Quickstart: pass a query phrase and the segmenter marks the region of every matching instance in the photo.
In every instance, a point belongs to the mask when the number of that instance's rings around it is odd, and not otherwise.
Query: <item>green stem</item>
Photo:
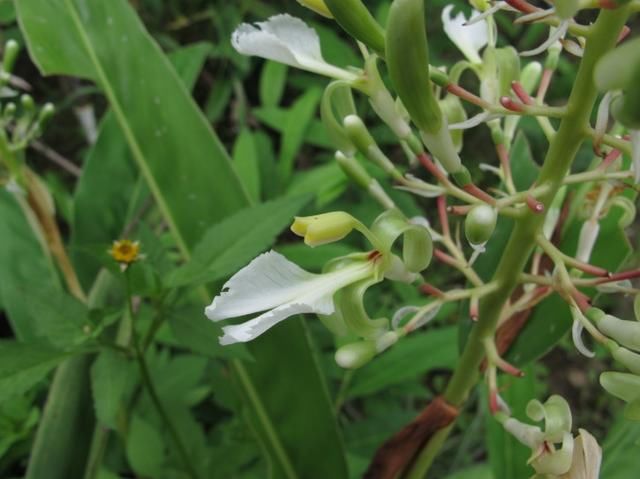
[[[168,431],[177,449],[179,455],[187,473],[191,479],[199,479],[198,473],[195,469],[185,446],[180,437],[176,428],[164,407],[155,387],[146,361],[144,349],[138,337],[134,322],[134,318],[136,317],[133,305],[133,298],[129,273],[129,268],[124,273],[126,289],[128,313],[131,324],[130,330],[132,345],[136,352],[136,358],[141,375],[142,383]]]
[[[628,9],[624,7],[614,10],[603,10],[592,28],[567,106],[567,113],[551,143],[536,185],[548,185],[548,190],[540,199],[548,209],[570,168],[579,148],[585,139],[585,132],[597,95],[593,80],[593,72],[596,64],[603,55],[615,46],[618,35],[628,16]],[[483,338],[493,336],[502,310],[512,293],[536,244],[536,237],[543,225],[545,215],[527,212],[516,224],[492,280],[498,284],[497,289],[481,301],[479,321],[469,336],[466,346],[444,395],[445,401],[460,408],[479,379],[479,368],[484,357]],[[453,428],[453,424],[436,433],[426,444],[406,474],[407,479],[420,479],[425,477],[435,457]]]

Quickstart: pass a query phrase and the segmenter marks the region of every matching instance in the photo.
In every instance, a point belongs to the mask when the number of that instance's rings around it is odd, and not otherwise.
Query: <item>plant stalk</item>
[[[547,212],[552,201],[561,186],[580,147],[586,137],[585,133],[597,96],[597,91],[593,81],[593,71],[600,58],[615,46],[618,35],[629,15],[627,6],[613,10],[602,10],[591,30],[568,103],[566,115],[562,120],[559,128],[551,143],[536,184],[548,186],[547,192],[539,198]],[[453,406],[461,407],[478,381],[480,373],[480,365],[484,358],[483,339],[494,337],[500,314],[512,293],[536,244],[536,237],[544,224],[545,214],[526,212],[516,223],[503,255],[492,279],[498,285],[496,290],[481,300],[479,320],[469,337],[464,350],[445,392],[444,399]],[[426,476],[433,461],[453,428],[452,424],[431,437],[405,474],[406,479],[422,479]]]

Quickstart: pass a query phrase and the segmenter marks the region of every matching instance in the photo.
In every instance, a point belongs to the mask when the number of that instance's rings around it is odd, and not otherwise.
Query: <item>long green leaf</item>
[[[31,56],[44,73],[73,75],[94,80],[104,91],[136,161],[169,225],[185,258],[189,258],[191,247],[199,241],[208,227],[230,213],[248,204],[248,198],[225,152],[161,51],[152,40],[127,2],[123,0],[20,0],[16,4],[22,29],[27,39]],[[273,477],[300,478],[347,478],[343,448],[327,393],[321,394],[325,387],[305,332],[295,320],[281,325],[250,348],[255,358],[253,363],[231,362],[244,394],[254,428],[269,455]],[[291,391],[289,384],[298,384],[300,390],[317,392],[301,401],[297,391]],[[315,433],[301,435],[295,424],[304,424]],[[274,382],[274,374],[288,378],[286,382]],[[323,450],[322,456],[309,455],[314,450]],[[286,398],[286,421],[281,416]]]

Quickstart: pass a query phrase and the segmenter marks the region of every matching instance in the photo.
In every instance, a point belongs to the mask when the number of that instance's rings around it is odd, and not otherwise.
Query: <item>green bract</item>
[[[423,131],[434,134],[438,132],[443,124],[442,115],[432,90],[429,75],[429,55],[424,16],[424,0],[395,0],[391,6],[387,25],[386,58],[389,74],[396,91],[415,124]]]
[[[353,37],[371,48],[378,53],[384,55],[385,47],[385,36],[384,31],[365,6],[360,0],[325,0],[326,5],[335,19],[343,29]]]

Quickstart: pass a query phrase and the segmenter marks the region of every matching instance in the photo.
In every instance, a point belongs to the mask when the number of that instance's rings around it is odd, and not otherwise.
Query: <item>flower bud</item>
[[[340,152],[336,152],[335,158],[338,164],[347,177],[357,185],[364,189],[368,189],[374,180],[353,156],[346,156]]]
[[[358,115],[348,115],[343,122],[344,128],[349,138],[361,154],[384,170],[387,173],[394,175],[396,174],[396,170],[394,166],[384,153],[380,149],[368,130],[364,123]]]
[[[470,244],[475,245],[481,245],[487,242],[492,235],[495,229],[497,221],[497,213],[495,209],[488,205],[484,204],[480,204],[472,208],[467,215],[465,221],[465,235]]]
[[[376,355],[376,349],[375,342],[371,340],[367,340],[348,344],[341,347],[335,352],[335,362],[341,367],[347,369],[357,369],[363,366],[372,360]]]
[[[560,54],[562,51],[562,45],[559,41],[554,43],[547,49],[547,57],[545,61],[545,69],[550,70],[556,70],[559,60]]]
[[[625,348],[621,347],[614,341],[609,340],[608,346],[611,352],[614,359],[626,367],[631,373],[635,374],[640,375],[640,354],[635,353]]]
[[[614,396],[626,402],[634,401],[640,398],[640,376],[628,373],[616,372],[605,372],[600,375],[600,384],[605,390]]]
[[[386,53],[389,75],[397,93],[416,125],[423,131],[433,134],[439,132],[443,123],[440,110],[432,90],[429,75],[429,55],[425,23],[424,0],[395,0],[391,6],[387,26]]]
[[[640,322],[622,320],[614,316],[605,314],[597,319],[595,321],[597,328],[604,334],[610,337],[622,345],[636,351],[640,351]]]
[[[341,81],[334,81],[328,85],[323,94],[320,108],[321,118],[330,139],[336,148],[347,156],[351,156],[355,153],[356,149],[347,135],[342,124],[345,117],[356,112],[351,89],[348,83]]]
[[[12,72],[20,49],[19,45],[16,41],[11,39],[6,42],[4,47],[3,56],[3,64],[2,68],[4,72],[8,73]]]
[[[525,66],[522,70],[520,74],[520,82],[524,90],[528,93],[532,93],[532,92],[538,84],[540,80],[542,72],[542,65],[536,61],[532,61]]]
[[[438,102],[449,124],[456,123],[460,123],[467,120],[467,114],[459,98],[460,97],[450,94]],[[456,152],[460,152],[463,146],[463,136],[464,130],[460,129],[450,131],[451,136]]]
[[[300,236],[303,236],[306,244],[313,247],[341,240],[351,232],[357,225],[357,220],[347,213],[339,211],[305,217],[296,217],[291,227],[291,231]]]
[[[519,80],[521,72],[520,71],[520,57],[515,48],[510,46],[506,47],[493,49],[498,73],[499,83],[499,97],[510,95],[512,82]],[[486,52],[493,50],[491,49],[487,49]]]
[[[297,0],[299,4],[325,17],[329,18],[333,18],[331,13],[323,0]]]
[[[378,53],[384,55],[385,49],[385,36],[384,31],[371,14],[361,0],[323,0],[331,13],[340,26],[355,39],[360,41]]]

